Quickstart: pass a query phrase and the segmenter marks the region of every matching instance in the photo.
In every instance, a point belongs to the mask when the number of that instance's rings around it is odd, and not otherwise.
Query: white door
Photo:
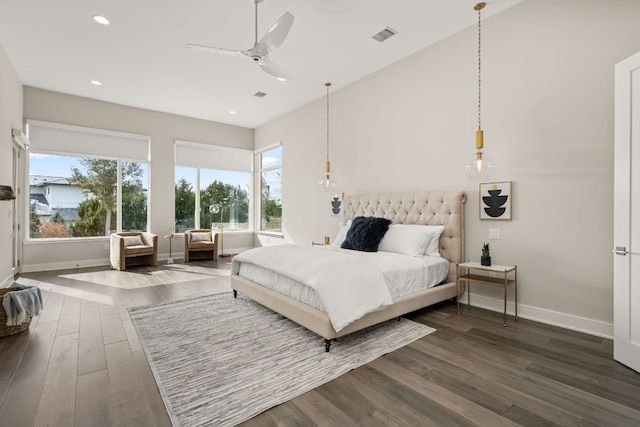
[[[21,251],[24,231],[22,225],[24,221],[25,215],[24,211],[25,201],[24,197],[28,197],[28,191],[25,193],[23,189],[24,185],[24,181],[26,160],[26,149],[28,146],[28,141],[20,131],[13,129],[13,166],[12,187],[17,197],[12,203],[11,213],[12,217],[12,274],[14,275],[20,272],[21,258]]]
[[[615,88],[615,145],[614,190],[614,243],[614,359],[640,372],[640,52],[616,65]]]

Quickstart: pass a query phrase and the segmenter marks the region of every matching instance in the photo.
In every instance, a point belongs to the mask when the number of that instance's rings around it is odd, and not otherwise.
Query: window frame
[[[244,173],[248,174],[248,183],[249,187],[247,191],[249,202],[247,213],[247,230],[233,230],[225,228],[225,233],[235,234],[250,233],[254,233],[254,221],[253,217],[254,207],[254,184],[253,180],[254,170],[252,159],[253,151],[248,149],[238,148],[214,144],[209,144],[175,139],[174,144],[174,193],[177,183],[175,171],[178,167],[191,169],[195,170],[195,181],[193,190],[195,194],[194,228],[199,229],[203,227],[208,229],[211,225],[201,224],[201,170],[225,172]],[[216,165],[207,165],[208,161],[202,162],[202,158],[206,158],[209,156],[204,155],[208,151],[214,154],[217,153],[223,156],[228,155],[226,158],[230,166],[225,168],[224,159],[221,164],[219,159],[210,162]],[[203,151],[203,155],[196,161],[189,165],[189,157],[199,150]],[[243,171],[243,162],[234,155],[234,151],[238,156],[249,155]],[[174,199],[173,221],[173,225],[175,233],[182,233],[176,229],[175,201]],[[179,154],[181,147],[185,147],[185,153]],[[248,164],[249,168],[245,168]]]
[[[281,140],[277,142],[258,149],[254,150],[254,169],[257,173],[254,173],[254,181],[255,195],[254,193],[255,207],[254,215],[255,221],[254,226],[255,234],[260,235],[283,237],[284,225],[280,232],[267,230],[262,230],[262,185],[261,178],[263,172],[267,172],[280,169],[281,173],[281,186],[282,182],[284,159],[284,147]],[[281,162],[277,165],[262,168],[262,154],[277,148],[281,148],[282,150]],[[282,194],[281,209],[284,209],[284,196]]]
[[[85,152],[74,152],[70,145],[41,142],[47,148],[39,148],[39,144],[32,141],[27,151],[26,162],[26,170],[31,174],[31,154],[38,154],[79,159],[95,159],[115,161],[117,169],[116,204],[116,232],[121,232],[123,219],[122,192],[123,183],[122,176],[122,162],[128,162],[142,164],[146,166],[145,176],[146,180],[143,180],[143,186],[147,192],[145,203],[146,211],[146,231],[150,230],[150,200],[151,196],[150,179],[151,162],[149,156],[150,140],[148,136],[87,127],[32,120],[27,120],[27,129],[28,135],[34,126],[41,132],[54,131],[75,133],[72,140],[84,134],[94,136],[98,139],[107,138],[112,138],[124,140],[134,140],[140,143],[134,153],[138,158],[119,157],[94,153],[89,150]],[[31,227],[24,227],[25,242],[68,241],[74,241],[110,238],[106,235],[70,237],[31,237]],[[31,219],[30,215],[31,201],[30,195],[31,185],[27,178],[27,186],[29,195],[23,199],[26,206],[26,223],[30,224]],[[143,161],[141,154],[142,150],[146,150],[146,155]],[[46,190],[50,192],[50,187]]]

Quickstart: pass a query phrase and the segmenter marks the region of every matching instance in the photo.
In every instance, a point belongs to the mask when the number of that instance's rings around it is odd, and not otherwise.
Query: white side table
[[[517,310],[517,265],[511,266],[497,265],[485,266],[475,262],[456,263],[457,284],[458,296],[464,290],[466,284],[467,296],[467,305],[470,310],[470,294],[469,283],[475,283],[503,287],[504,293],[503,326],[507,327],[506,320],[507,291],[508,285],[514,285],[515,313],[515,320],[518,321]],[[458,315],[460,312],[460,302],[458,297]],[[508,277],[512,273],[512,278]]]

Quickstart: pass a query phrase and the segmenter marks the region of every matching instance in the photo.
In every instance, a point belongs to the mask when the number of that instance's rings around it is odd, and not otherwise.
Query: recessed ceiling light
[[[110,21],[105,17],[100,15],[94,15],[93,18],[94,21],[102,25],[110,25]]]
[[[278,77],[277,80],[283,82],[287,81],[287,80],[286,78]]]
[[[91,83],[92,84],[96,86],[101,86],[102,84],[102,82],[96,80],[92,80]]]
[[[229,113],[230,114],[234,115],[235,113],[236,115],[236,111],[232,110],[230,110]]]

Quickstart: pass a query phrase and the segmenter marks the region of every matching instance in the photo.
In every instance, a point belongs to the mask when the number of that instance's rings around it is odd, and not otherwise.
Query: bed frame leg
[[[325,344],[325,351],[328,352],[330,351],[331,341],[332,340],[326,339],[324,340]]]
[[[237,298],[237,293],[238,295],[237,290],[234,289],[233,292],[234,298]]]

